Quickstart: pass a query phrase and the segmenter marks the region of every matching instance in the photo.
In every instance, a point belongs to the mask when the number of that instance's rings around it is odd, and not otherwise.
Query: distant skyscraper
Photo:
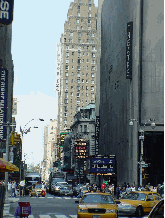
[[[91,103],[95,103],[96,84],[96,80],[97,40],[97,8],[94,4],[94,0],[76,0],[71,3],[68,11],[67,20],[64,25],[64,33],[61,34],[60,44],[57,45],[58,49],[57,54],[57,77],[60,75],[56,84],[56,91],[58,91],[58,134],[71,128],[70,127],[73,123],[73,118],[76,112],[80,110],[80,108],[85,106]]]

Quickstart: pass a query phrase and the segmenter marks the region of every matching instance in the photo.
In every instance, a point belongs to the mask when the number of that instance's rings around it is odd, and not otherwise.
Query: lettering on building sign
[[[95,127],[95,154],[98,155],[99,153],[99,131],[100,121],[100,117],[98,116],[96,116]]]
[[[133,22],[129,22],[128,24],[127,22],[127,35],[126,50],[126,79],[132,79],[132,47],[133,31]]]
[[[13,8],[14,0],[9,0],[3,1],[5,0],[0,0],[0,23],[6,24],[7,25],[12,23],[13,17]]]
[[[6,70],[0,69],[0,139],[4,139],[6,136],[5,126],[3,126],[3,122],[4,123],[6,122],[7,106],[7,81],[8,71]]]

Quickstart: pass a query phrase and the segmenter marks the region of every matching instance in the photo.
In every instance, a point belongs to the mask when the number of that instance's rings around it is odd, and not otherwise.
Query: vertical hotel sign
[[[127,35],[126,50],[126,79],[132,79],[132,47],[133,31],[133,22],[129,22],[128,24],[127,22]]]
[[[7,92],[8,84],[8,71],[9,70],[0,68],[0,139],[5,139],[6,137],[6,129],[4,125],[3,127],[3,123],[7,122],[6,121],[7,111],[7,96],[8,90]]]
[[[99,136],[100,122],[100,117],[98,116],[96,116],[95,127],[95,155],[98,155],[99,153]]]
[[[3,24],[8,25],[12,23],[13,19],[13,10],[14,0],[0,0],[0,23]]]

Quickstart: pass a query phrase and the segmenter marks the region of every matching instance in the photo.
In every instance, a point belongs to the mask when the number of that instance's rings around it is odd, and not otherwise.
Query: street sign
[[[3,24],[8,25],[12,23],[13,19],[13,10],[14,0],[0,0],[0,23]]]
[[[144,167],[148,167],[148,164],[144,164],[143,168]]]

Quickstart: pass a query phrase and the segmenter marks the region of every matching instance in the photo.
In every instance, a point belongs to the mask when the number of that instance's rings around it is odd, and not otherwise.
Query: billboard
[[[128,24],[127,22],[127,35],[126,50],[126,79],[132,79],[132,48],[133,32],[133,22],[129,22]]]
[[[7,98],[8,90],[7,92],[8,88],[8,71],[9,70],[0,68],[0,139],[6,139],[6,128],[3,124],[6,122],[7,110]]]
[[[0,23],[3,24],[8,25],[12,23],[13,19],[13,12],[14,0],[0,0]]]
[[[75,139],[75,154],[76,158],[86,158],[87,150],[87,144],[86,139]]]
[[[98,156],[91,157],[90,162],[90,173],[97,174],[115,174],[115,161],[116,163],[115,155],[105,156],[98,155]]]

